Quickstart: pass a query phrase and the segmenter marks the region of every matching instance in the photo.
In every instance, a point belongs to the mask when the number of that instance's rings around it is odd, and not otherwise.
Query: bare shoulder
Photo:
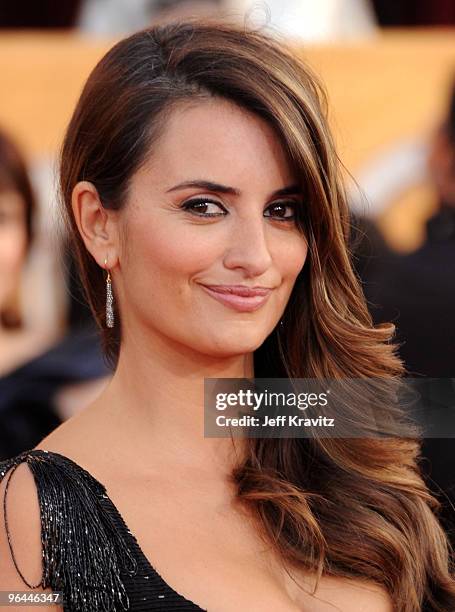
[[[313,612],[394,612],[393,600],[385,588],[371,581],[354,579],[339,578],[325,575],[321,579],[314,595],[306,594],[301,602],[303,609],[306,605]],[[304,576],[305,590],[311,594],[314,586],[314,580]]]
[[[124,569],[132,576],[137,570],[135,558],[125,541],[121,531],[113,530],[104,506],[105,488],[91,474],[57,451],[36,447],[0,463],[0,495],[6,509],[0,529],[0,591],[26,591],[30,596],[61,591],[71,610],[98,610],[107,597],[110,606],[124,605],[126,593],[122,578]],[[56,606],[49,603],[43,609],[56,612]],[[92,568],[96,568],[96,578],[94,583]],[[107,588],[100,593],[100,582]],[[80,554],[74,555],[76,545]],[[113,553],[106,556],[106,549]]]
[[[359,581],[345,581],[342,587],[340,586],[328,589],[328,594],[333,598],[332,602],[339,606],[343,611],[356,612],[393,612],[393,603],[391,598],[385,589],[374,583],[362,583]]]
[[[35,446],[35,450],[47,450],[59,453],[68,456],[78,462],[85,462],[91,465],[95,465],[100,445],[100,440],[107,440],[109,428],[105,425],[106,421],[105,417],[103,427],[103,416],[98,409],[99,402],[94,401],[79,410],[73,409],[74,414],[62,423],[52,431]],[[109,445],[107,442],[103,447],[108,451]]]
[[[36,594],[41,593],[52,593],[52,588],[43,589],[40,587],[30,588],[41,583],[42,571],[41,522],[38,495],[33,475],[27,464],[24,462],[7,470],[0,484],[1,519],[0,532],[0,591],[25,591]],[[61,606],[51,605],[40,606],[41,610],[57,612],[62,610]],[[17,611],[25,609],[23,605],[17,606],[8,606],[10,610]]]

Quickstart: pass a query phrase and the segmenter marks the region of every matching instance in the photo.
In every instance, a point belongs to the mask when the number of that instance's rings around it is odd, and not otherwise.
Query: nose
[[[224,259],[224,264],[226,268],[231,269],[242,268],[246,272],[246,276],[253,277],[263,274],[272,264],[272,257],[269,242],[271,238],[267,231],[266,220],[260,215],[252,215],[248,217],[238,218],[232,227],[228,238],[228,242]]]

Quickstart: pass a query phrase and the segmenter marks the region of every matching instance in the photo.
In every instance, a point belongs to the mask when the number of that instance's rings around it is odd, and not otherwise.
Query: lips
[[[201,285],[209,295],[226,306],[231,308],[240,312],[251,312],[256,310],[262,306],[268,299],[272,291],[272,288],[259,287],[251,288],[240,286]]]
[[[218,293],[238,295],[243,297],[264,296],[268,295],[272,289],[263,287],[256,287],[250,288],[245,286],[239,285],[203,285]]]

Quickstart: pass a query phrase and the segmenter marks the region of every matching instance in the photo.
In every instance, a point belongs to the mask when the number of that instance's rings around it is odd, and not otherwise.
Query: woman
[[[63,591],[65,610],[159,610],[262,611],[455,610],[455,586],[446,537],[436,518],[437,501],[428,493],[417,468],[419,445],[416,439],[239,439],[203,437],[204,378],[297,377],[320,378],[374,377],[391,379],[403,373],[392,343],[393,324],[374,329],[348,253],[349,219],[337,158],[327,124],[323,90],[306,65],[271,35],[216,21],[192,21],[152,27],[115,44],[90,75],[70,123],[62,149],[61,184],[63,211],[73,239],[85,290],[115,374],[96,400],[48,436],[34,449],[0,466],[4,499],[13,473],[0,549],[0,588],[18,590],[36,585],[38,592]],[[266,297],[239,298],[239,284],[244,291],[261,286]]]
[[[49,343],[48,334],[30,324],[24,316],[24,297],[21,292],[24,287],[22,273],[29,257],[34,238],[34,220],[36,212],[36,202],[23,156],[14,142],[6,133],[0,131],[0,459],[4,459],[22,450],[34,446],[60,422],[49,404],[49,384],[45,384],[37,366],[40,355]]]
[[[96,386],[106,382],[99,378],[108,373],[100,353],[98,340],[89,328],[79,329],[73,334],[69,333],[54,345],[47,329],[29,323],[24,316],[26,302],[21,292],[22,287],[30,293],[29,285],[23,283],[22,273],[29,257],[34,240],[34,221],[36,214],[36,202],[24,159],[18,148],[8,135],[0,131],[0,461],[32,447],[64,420],[76,400],[93,399]],[[75,367],[75,359],[80,363]]]
[[[22,273],[33,239],[33,220],[35,208],[35,201],[31,185],[23,158],[13,141],[4,133],[0,131],[0,347],[0,375],[4,374],[26,359],[34,349],[30,337],[30,332],[25,323],[21,309],[21,298],[20,294]]]

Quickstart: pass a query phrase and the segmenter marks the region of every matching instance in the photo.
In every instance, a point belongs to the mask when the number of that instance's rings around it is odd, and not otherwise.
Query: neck
[[[154,341],[135,343],[127,340],[123,341],[116,371],[108,386],[96,402],[104,412],[104,423],[110,423],[109,430],[121,438],[111,442],[114,448],[130,449],[136,456],[141,456],[143,464],[195,476],[224,477],[230,472],[242,450],[244,440],[238,439],[204,437],[204,378],[253,378],[253,353],[226,357],[216,357],[200,354],[180,344],[170,342],[168,338],[155,337]]]

